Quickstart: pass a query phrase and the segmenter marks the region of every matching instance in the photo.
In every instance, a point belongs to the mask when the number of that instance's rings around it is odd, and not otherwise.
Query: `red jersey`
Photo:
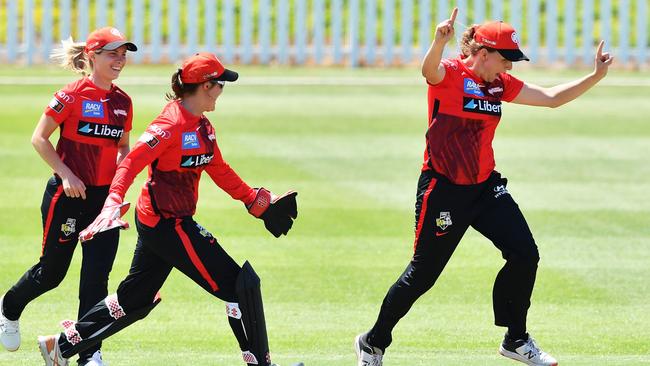
[[[132,105],[130,97],[117,86],[112,85],[110,90],[103,90],[96,86],[89,78],[85,77],[68,85],[56,92],[50,103],[45,109],[44,114],[53,118],[60,126],[60,137],[56,146],[56,150],[61,159],[86,186],[101,186],[110,184],[116,170],[117,162],[118,143],[124,133],[130,131],[132,126]]]
[[[151,123],[130,152],[118,167],[115,177],[111,185],[110,192],[114,192],[123,197],[137,174],[149,164],[148,178],[143,187],[137,203],[138,220],[150,226],[154,227],[160,218],[192,216],[195,212],[201,173],[205,170],[216,184],[234,198],[242,201],[247,205],[255,200],[255,191],[244,182],[224,160],[217,145],[214,128],[205,116],[196,116],[187,111],[177,99],[167,104],[159,116]]]
[[[495,165],[492,143],[501,115],[501,101],[511,102],[518,95],[523,85],[522,81],[506,73],[499,74],[493,82],[488,83],[479,78],[458,59],[442,59],[445,70],[444,79],[438,84],[428,86],[428,124],[423,170],[433,170],[445,176],[454,183],[463,185],[480,183],[486,180],[494,169]]]

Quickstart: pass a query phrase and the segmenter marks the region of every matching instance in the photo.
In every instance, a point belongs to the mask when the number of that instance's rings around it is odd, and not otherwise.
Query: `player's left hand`
[[[297,192],[293,191],[289,191],[279,197],[264,188],[258,188],[256,192],[255,200],[247,207],[249,212],[254,216],[263,219],[266,229],[276,237],[280,237],[282,235],[286,235],[293,225],[293,220],[297,219],[297,204],[296,200]]]
[[[607,52],[603,52],[604,40],[601,40],[598,46],[596,53],[595,59],[594,74],[600,78],[606,77],[608,71],[608,67],[612,64],[614,57]]]
[[[122,198],[117,193],[111,193],[107,198],[102,209],[102,210],[95,220],[86,228],[80,232],[79,239],[83,242],[91,240],[96,234],[116,228],[127,229],[129,228],[129,224],[120,218],[128,211],[131,204],[127,202],[123,202]]]

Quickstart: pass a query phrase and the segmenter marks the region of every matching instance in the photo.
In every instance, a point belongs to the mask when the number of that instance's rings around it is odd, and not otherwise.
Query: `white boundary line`
[[[285,76],[253,76],[249,77],[242,77],[237,83],[242,85],[263,86],[321,86],[325,85],[334,86],[410,86],[425,85],[424,80],[420,77],[335,77]],[[0,76],[0,85],[64,85],[75,80],[75,77],[54,76],[32,77]],[[599,85],[617,87],[650,87],[650,78],[644,77],[615,78],[605,78]],[[127,77],[118,78],[117,85],[140,85],[167,86],[170,78],[157,76],[145,77]],[[525,80],[534,83],[539,83],[543,85],[555,85],[574,80],[576,78],[547,78],[539,79],[534,77]]]

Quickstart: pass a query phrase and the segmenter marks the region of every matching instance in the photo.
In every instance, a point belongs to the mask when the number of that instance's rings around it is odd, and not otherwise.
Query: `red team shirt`
[[[511,102],[518,95],[523,85],[522,81],[506,73],[499,74],[493,82],[486,83],[465,66],[460,59],[442,59],[445,70],[444,79],[438,84],[428,86],[428,126],[423,171],[433,170],[443,175],[456,184],[464,185],[481,183],[487,179],[495,167],[494,155],[492,141],[501,116],[501,101]]]
[[[113,178],[117,164],[118,143],[123,134],[131,130],[133,113],[131,100],[128,95],[117,86],[112,85],[110,90],[104,90],[97,87],[89,78],[83,78],[75,82],[69,84],[55,93],[53,98],[44,111],[46,115],[52,117],[60,126],[60,137],[56,146],[56,150],[61,159],[86,186],[98,186],[109,185]]]
[[[156,225],[160,218],[181,217],[191,216],[195,213],[201,173],[205,170],[216,184],[231,196],[247,205],[254,201],[255,191],[242,180],[224,160],[217,145],[215,131],[209,120],[204,116],[195,116],[185,109],[177,99],[167,104],[161,113],[148,127],[129,154],[118,167],[110,191],[118,194],[123,197],[137,174],[149,165],[148,178],[143,187],[137,203],[138,218],[143,223],[152,227]]]

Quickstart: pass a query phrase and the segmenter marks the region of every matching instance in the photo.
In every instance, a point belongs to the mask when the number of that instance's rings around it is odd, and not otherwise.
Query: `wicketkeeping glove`
[[[129,229],[129,224],[120,218],[128,211],[131,204],[127,202],[123,202],[122,198],[116,193],[111,193],[108,196],[100,213],[94,221],[86,228],[79,233],[79,238],[82,242],[90,240],[97,234],[106,231],[117,228],[125,229]]]
[[[255,199],[247,208],[250,214],[263,220],[266,228],[270,232],[276,237],[282,235],[286,235],[292,226],[293,220],[297,218],[297,207],[296,198],[297,192],[293,191],[289,191],[281,196],[276,196],[265,188],[256,189],[256,195]]]

